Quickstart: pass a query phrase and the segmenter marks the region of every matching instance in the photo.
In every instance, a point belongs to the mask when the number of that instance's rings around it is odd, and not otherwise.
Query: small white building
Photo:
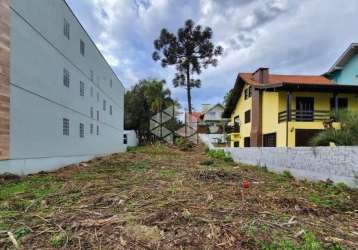
[[[210,133],[216,133],[221,132],[220,129],[222,129],[223,124],[223,120],[222,115],[224,111],[224,108],[222,104],[219,103],[211,106],[207,104],[203,104],[202,106],[201,121],[202,124],[208,125],[208,126]]]
[[[0,173],[9,172],[17,174],[27,174],[45,170],[52,170],[65,165],[80,162],[101,155],[125,151],[123,140],[124,131],[123,124],[124,87],[114,72],[64,0],[0,0],[0,7],[0,160]]]

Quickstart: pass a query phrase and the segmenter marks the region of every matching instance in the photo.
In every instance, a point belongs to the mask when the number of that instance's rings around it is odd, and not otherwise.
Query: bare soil
[[[14,249],[16,244],[23,249],[277,249],[358,249],[358,191],[347,187],[326,182],[315,183],[295,180],[287,173],[278,175],[257,167],[241,165],[219,159],[210,159],[202,147],[196,147],[192,150],[183,152],[176,148],[157,145],[136,148],[130,152],[97,159],[84,164],[67,167],[52,173],[42,173],[20,179],[3,179],[0,183],[0,249]],[[250,181],[250,187],[245,189],[241,186],[244,179]]]

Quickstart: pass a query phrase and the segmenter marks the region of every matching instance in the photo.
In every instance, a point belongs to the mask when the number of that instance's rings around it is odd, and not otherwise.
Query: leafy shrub
[[[337,130],[335,128],[331,127],[320,133],[311,140],[310,144],[314,146],[328,146],[332,142],[338,146],[351,146],[358,145],[358,112],[340,111],[339,110],[338,114],[334,114],[337,120],[341,124],[341,128]]]
[[[180,137],[175,140],[176,144],[180,150],[184,151],[188,151],[192,149],[194,147],[193,143],[186,139]]]
[[[219,150],[211,150],[208,152],[208,156],[210,156],[212,158],[224,160],[226,162],[233,162],[233,161],[232,157],[228,154],[222,149],[217,149]]]

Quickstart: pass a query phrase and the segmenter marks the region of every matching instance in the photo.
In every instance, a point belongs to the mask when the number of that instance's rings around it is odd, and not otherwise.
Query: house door
[[[314,117],[314,98],[312,97],[297,97],[296,100],[296,121],[313,121]]]
[[[295,134],[295,146],[298,147],[303,147],[310,146],[310,142],[312,138],[318,135],[323,130],[309,129],[296,129]]]

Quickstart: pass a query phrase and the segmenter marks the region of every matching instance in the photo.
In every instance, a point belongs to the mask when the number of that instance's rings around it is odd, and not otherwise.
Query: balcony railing
[[[279,123],[287,121],[287,120],[292,121],[312,122],[315,121],[322,121],[327,120],[332,118],[332,114],[331,111],[316,110],[312,111],[296,110],[291,110],[290,117],[288,115],[287,111],[283,111],[278,113],[278,121]]]
[[[237,124],[233,125],[235,126],[227,126],[226,129],[225,129],[227,133],[240,133],[240,126]]]

